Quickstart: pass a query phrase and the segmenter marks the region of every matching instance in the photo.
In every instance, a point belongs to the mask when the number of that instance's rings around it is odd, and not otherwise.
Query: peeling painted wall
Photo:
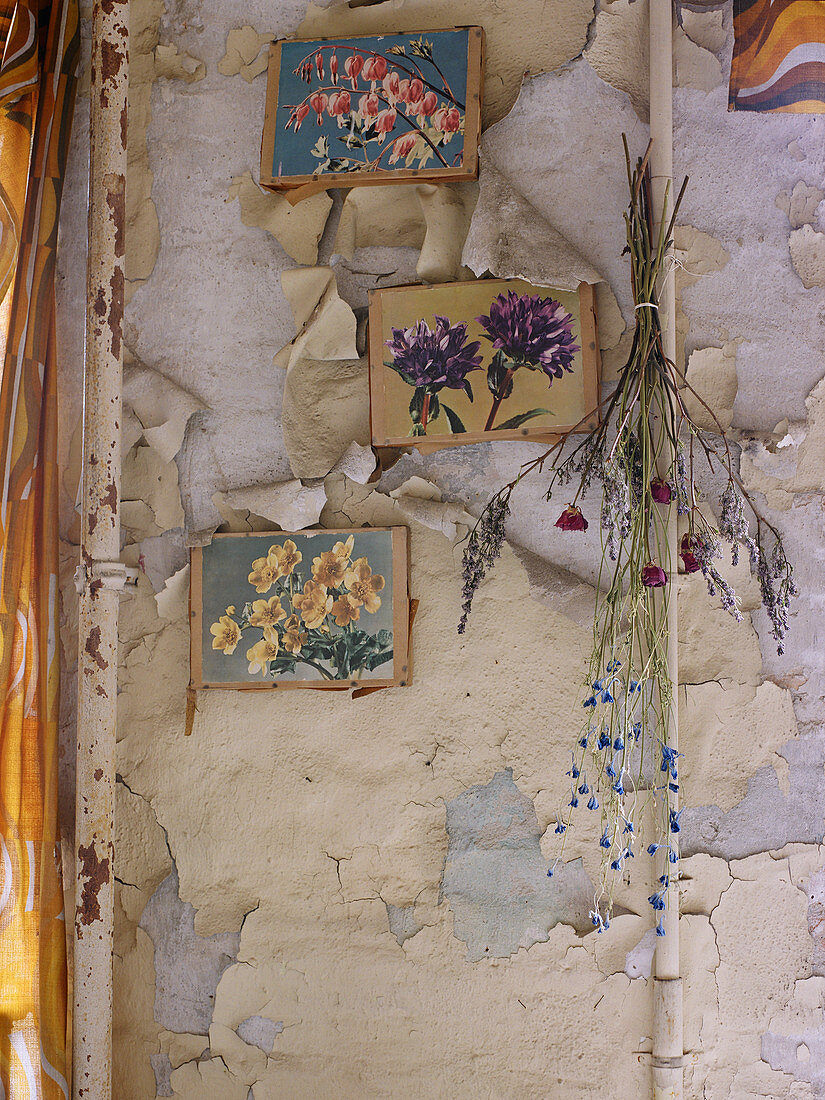
[[[381,473],[367,444],[365,312],[370,287],[495,274],[573,286],[581,277],[597,284],[604,377],[611,379],[626,357],[633,311],[622,252],[625,197],[620,133],[639,151],[647,142],[645,0],[520,0],[391,0],[367,5],[132,0],[123,499],[124,560],[140,569],[137,587],[122,598],[116,863],[115,1095],[123,1100],[511,1096],[623,1100],[650,1095],[652,937],[645,864],[623,884],[609,935],[587,934],[586,914],[597,869],[594,838],[572,835],[565,872],[546,879],[589,634],[598,549],[597,525],[574,543],[554,528],[539,479],[520,486],[502,564],[482,589],[466,636],[458,638],[460,542],[491,492],[536,451],[529,445],[485,445],[404,457]],[[786,538],[802,587],[785,658],[777,660],[744,565],[733,576],[746,614],[742,625],[709,606],[701,577],[680,579],[680,714],[686,758],[682,908],[687,1096],[694,1100],[825,1097],[825,807],[823,504],[825,489],[825,118],[727,114],[725,80],[732,42],[728,7],[686,13],[676,40],[676,171],[692,178],[676,236],[680,354],[693,384],[738,438],[742,474]],[[186,736],[188,548],[220,530],[286,529],[320,522],[329,526],[401,523],[411,527],[416,683],[365,697],[201,692],[191,737]],[[480,22],[488,30],[487,93],[479,183],[323,193],[294,206],[256,187],[267,43],[275,36],[425,27]],[[85,215],[88,79],[81,86],[63,214],[59,277],[63,579],[62,818],[71,834],[76,541]]]

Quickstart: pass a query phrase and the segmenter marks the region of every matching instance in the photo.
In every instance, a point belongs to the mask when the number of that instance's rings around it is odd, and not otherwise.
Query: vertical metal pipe
[[[681,1100],[683,1093],[683,1049],[682,986],[679,943],[679,882],[671,876],[664,921],[665,936],[657,941],[654,970],[653,1100]],[[650,131],[653,141],[650,160],[652,194],[656,226],[669,219],[672,207],[673,145],[672,99],[673,93],[673,16],[671,0],[649,0],[650,72]],[[668,519],[669,580],[667,602],[667,656],[672,699],[668,721],[668,742],[678,752],[678,730],[677,507],[671,503]],[[665,262],[665,271],[658,297],[665,355],[674,363],[676,356],[676,317],[675,276],[669,254]],[[673,870],[664,851],[660,874],[666,874]],[[671,805],[678,812],[678,792],[671,796]],[[669,478],[673,474],[667,463],[661,474]],[[678,844],[678,834],[671,834],[671,844]]]
[[[73,1090],[75,1100],[109,1100],[112,1094],[113,808],[117,701],[118,593],[121,586],[119,501],[125,213],[126,137],[128,57],[128,0],[94,0],[92,19],[90,163],[81,538],[76,805],[76,899],[74,953]]]

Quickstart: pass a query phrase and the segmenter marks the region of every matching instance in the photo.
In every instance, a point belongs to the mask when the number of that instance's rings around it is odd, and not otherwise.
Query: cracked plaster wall
[[[595,838],[571,836],[565,873],[546,879],[588,639],[599,534],[572,540],[556,531],[538,480],[520,487],[505,556],[480,595],[467,635],[457,637],[460,541],[490,493],[535,451],[530,445],[484,445],[405,457],[381,473],[367,444],[364,307],[370,287],[491,274],[597,284],[604,377],[608,382],[627,354],[632,307],[623,260],[621,131],[638,151],[647,143],[643,0],[520,0],[389,0],[375,4],[192,0],[132,0],[123,497],[124,559],[140,568],[138,586],[122,598],[116,851],[115,1094],[125,1100],[485,1096],[615,1100],[650,1095],[651,927],[644,865],[623,885],[610,935],[585,934]],[[680,355],[695,387],[739,437],[742,473],[785,536],[803,588],[784,660],[773,654],[753,583],[741,566],[734,577],[746,614],[741,626],[708,605],[700,577],[680,580],[680,713],[686,757],[682,909],[687,1097],[706,1100],[825,1097],[825,914],[823,577],[825,241],[823,118],[725,113],[730,11],[687,11],[676,45],[676,171],[692,177],[676,238]],[[327,524],[402,523],[411,526],[416,676],[413,686],[366,697],[201,693],[191,736],[186,735],[188,545],[207,542],[213,531]],[[464,22],[484,24],[489,47],[480,183],[320,194],[295,206],[256,187],[266,45],[273,37],[405,29]],[[82,75],[63,214],[59,274],[63,600],[62,818],[71,835],[76,542],[84,256],[88,73]]]

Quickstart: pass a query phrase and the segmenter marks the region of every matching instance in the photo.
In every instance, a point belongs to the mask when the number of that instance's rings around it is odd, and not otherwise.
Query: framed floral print
[[[373,445],[429,448],[488,440],[535,439],[543,441],[569,429],[588,431],[597,423],[599,366],[594,289],[583,282],[576,291],[534,286],[521,280],[477,280],[470,282],[425,286],[407,286],[373,291],[370,300],[369,327],[371,416]]]
[[[477,177],[482,74],[483,32],[480,26],[409,34],[387,34],[335,39],[285,40],[273,44],[270,51],[265,122],[262,144],[261,185],[283,191],[320,182],[326,187],[348,187],[364,184],[434,180],[465,180]]]
[[[190,613],[190,683],[193,688],[258,689],[380,687],[409,684],[412,672],[410,652],[407,527],[216,535],[208,546],[191,550]]]

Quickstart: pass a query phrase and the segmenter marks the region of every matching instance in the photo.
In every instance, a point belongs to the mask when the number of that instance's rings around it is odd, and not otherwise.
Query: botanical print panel
[[[822,113],[825,109],[825,4],[820,0],[734,0],[734,47],[731,68],[729,100],[730,109],[765,112]]]
[[[459,441],[551,434],[574,426],[595,407],[595,360],[590,333],[583,334],[580,292],[537,287],[520,280],[482,280],[436,287],[408,287],[374,292],[370,317],[371,375],[374,442],[379,445],[453,437]]]
[[[397,561],[399,547],[403,555],[404,540],[393,542],[393,529],[373,529],[348,532],[308,532],[216,537],[193,558],[193,631],[198,630],[198,646],[193,646],[193,681],[211,685],[286,684],[301,681],[331,682],[394,679],[395,642],[404,647],[401,655],[406,663],[406,633],[395,639],[398,620],[394,601],[402,601],[401,622],[407,620],[406,583],[395,592],[396,579],[406,577],[406,561]]]
[[[468,88],[468,52],[471,30],[467,29],[328,40],[286,41],[276,44],[271,65],[265,157],[271,147],[271,162],[262,165],[263,183],[334,173],[354,175],[434,169],[455,174],[465,172],[465,137],[468,115],[468,91],[477,90],[469,111],[471,120],[478,114],[478,72]],[[480,46],[472,56],[480,58]]]

